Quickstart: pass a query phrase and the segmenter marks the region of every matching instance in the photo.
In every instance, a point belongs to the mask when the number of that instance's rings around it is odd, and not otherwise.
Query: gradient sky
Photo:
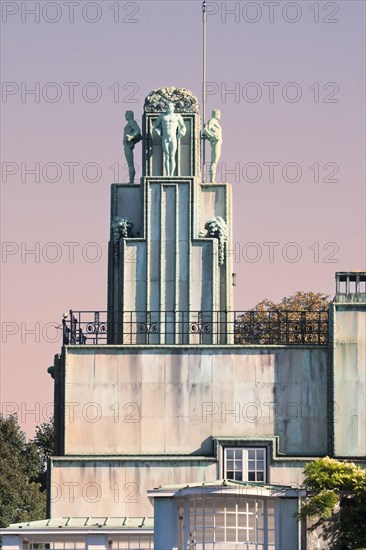
[[[3,244],[1,302],[2,341],[0,394],[4,414],[18,409],[20,422],[31,436],[35,425],[47,419],[48,409],[45,405],[53,400],[53,383],[46,371],[62,343],[52,325],[60,323],[64,310],[106,310],[110,185],[114,180],[126,181],[127,172],[123,155],[122,136],[125,109],[133,110],[140,123],[145,97],[153,88],[172,85],[186,87],[201,96],[201,1],[123,1],[75,2],[73,22],[69,2],[3,2],[1,51],[2,77],[2,132],[1,234]],[[221,162],[236,172],[224,178],[233,184],[236,288],[235,308],[248,309],[266,297],[277,300],[298,290],[334,293],[334,272],[365,268],[365,2],[348,0],[339,2],[209,2],[207,80],[211,83],[207,109],[221,108],[224,141]],[[39,162],[40,181],[26,171]],[[39,3],[39,22],[25,10],[37,9]],[[39,98],[24,93],[39,86]],[[135,159],[140,166],[141,145],[136,146]],[[71,244],[75,242],[74,261],[70,261]],[[72,182],[70,163],[77,163]],[[272,259],[268,243],[276,243]],[[74,101],[68,94],[74,81]],[[270,166],[274,166],[274,177],[269,181]],[[25,252],[36,248],[36,256]],[[97,91],[102,97],[93,102]],[[91,182],[97,173],[99,181]]]

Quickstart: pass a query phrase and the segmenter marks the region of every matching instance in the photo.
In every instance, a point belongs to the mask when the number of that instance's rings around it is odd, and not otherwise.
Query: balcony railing
[[[64,316],[62,323],[63,329],[63,345],[90,345],[107,344],[108,335],[107,312],[105,311],[76,311],[70,310],[69,314]]]
[[[107,311],[71,311],[63,320],[63,345],[95,345],[110,344],[135,345],[155,344],[159,345],[188,344],[196,345],[209,344],[264,345],[326,345],[328,341],[328,311],[266,311],[252,310],[250,311],[182,311],[148,312],[130,311],[124,312],[123,317],[116,321],[107,320]]]

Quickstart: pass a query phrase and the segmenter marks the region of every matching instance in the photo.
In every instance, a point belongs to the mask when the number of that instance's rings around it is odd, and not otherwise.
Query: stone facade
[[[158,179],[160,178],[143,178],[141,186],[117,184],[112,185],[111,239],[109,247],[108,319],[110,328],[109,343],[147,343],[143,331],[133,333],[133,323],[144,322],[147,312],[152,312],[152,321],[159,324],[166,323],[165,331],[161,329],[147,342],[153,344],[199,343],[193,332],[189,332],[185,323],[189,323],[193,312],[204,311],[208,320],[212,320],[212,312],[233,310],[232,273],[232,256],[226,253],[230,248],[232,238],[231,219],[231,186],[227,184],[201,184],[193,177]],[[227,231],[225,243],[220,243],[218,238],[206,235],[205,226],[210,219],[217,216],[225,220]],[[133,225],[133,237],[115,239],[114,219],[128,219]],[[219,330],[207,337],[205,343],[230,343],[227,332]],[[175,319],[165,319],[165,312],[179,312]]]

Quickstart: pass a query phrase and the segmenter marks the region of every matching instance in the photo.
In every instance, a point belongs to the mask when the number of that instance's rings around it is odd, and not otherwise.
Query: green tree
[[[43,466],[43,469],[36,479],[37,482],[41,484],[41,491],[45,491],[47,487],[47,466],[48,458],[54,454],[54,422],[53,418],[48,422],[42,423],[41,425],[36,427],[35,437],[31,441],[36,447],[41,462]]]
[[[5,419],[0,414],[0,527],[6,527],[11,523],[35,520],[45,518],[46,512],[46,497],[44,480],[45,472],[45,457],[50,448],[46,442],[50,440],[50,433],[53,425],[38,427],[34,440],[28,441],[20,428],[16,414]]]
[[[332,516],[335,505],[340,503],[340,530],[339,534],[341,548],[345,550],[352,549],[364,549],[366,545],[366,532],[365,528],[366,508],[366,469],[351,462],[342,462],[325,456],[307,464],[304,469],[305,477],[304,483],[309,495],[299,514],[299,519],[304,519],[308,517],[318,517],[321,522],[329,520]]]
[[[330,303],[330,296],[323,293],[308,291],[309,292],[298,291],[287,297],[282,298],[280,302],[276,303],[271,300],[265,299],[257,305],[254,309],[262,311],[274,310],[285,311],[283,310],[304,311],[327,311]]]
[[[284,298],[278,303],[265,299],[259,303],[251,310],[243,313],[238,316],[235,327],[235,342],[239,344],[289,344],[316,343],[323,344],[327,343],[328,325],[328,309],[330,301],[329,295],[319,293],[298,291],[292,295]]]

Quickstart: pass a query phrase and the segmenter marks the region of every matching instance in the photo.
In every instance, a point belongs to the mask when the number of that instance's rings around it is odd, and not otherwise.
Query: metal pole
[[[203,35],[203,72],[202,95],[203,108],[202,113],[203,117],[202,124],[202,181],[205,182],[205,139],[203,134],[203,130],[206,120],[206,103],[207,99],[206,88],[206,38],[207,16],[207,7],[206,0],[204,0],[202,6]]]

